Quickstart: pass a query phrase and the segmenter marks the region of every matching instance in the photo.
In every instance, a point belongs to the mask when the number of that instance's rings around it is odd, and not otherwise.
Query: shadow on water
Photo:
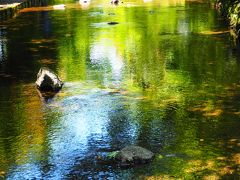
[[[89,1],[86,6],[73,2],[68,2],[64,11],[48,11],[37,9],[25,9],[16,18],[0,23],[0,176],[9,179],[63,179],[68,178],[99,179],[103,178],[122,179],[165,179],[169,178],[196,179],[200,178],[215,179],[239,177],[239,152],[240,136],[238,128],[240,124],[239,118],[240,112],[239,108],[240,96],[239,53],[230,46],[229,35],[220,19],[209,3],[177,1],[131,1],[114,6],[105,1]],[[149,164],[125,169],[104,161],[108,153],[121,149],[130,144],[140,145],[156,153],[154,161]],[[43,101],[39,96],[34,84],[38,70],[43,66],[47,66],[57,72],[65,83],[62,90],[47,101]],[[55,4],[63,4],[60,0]],[[116,25],[108,25],[108,21]]]

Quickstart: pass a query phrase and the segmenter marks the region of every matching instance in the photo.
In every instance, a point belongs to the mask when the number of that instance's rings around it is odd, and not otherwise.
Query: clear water
[[[55,1],[50,4],[66,4],[65,10],[54,10],[50,7],[24,9],[17,17],[0,23],[0,176],[5,179],[167,179],[239,178],[240,166],[240,65],[239,50],[231,46],[230,36],[226,31],[226,25],[214,10],[211,4],[206,2],[192,2],[166,0],[162,1],[134,1],[122,3],[118,6],[110,5],[108,1],[95,1],[82,5],[78,2],[70,1]],[[110,153],[131,144],[139,145],[157,153],[154,161],[149,164],[126,169],[98,160]],[[43,66],[47,66],[56,72],[65,83],[61,92],[51,99],[45,100],[39,96],[34,84],[38,70]],[[109,26],[108,22],[119,22]]]

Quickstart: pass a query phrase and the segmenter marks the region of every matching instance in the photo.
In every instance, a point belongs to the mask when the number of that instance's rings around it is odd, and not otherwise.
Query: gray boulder
[[[41,91],[47,91],[58,92],[62,87],[63,83],[59,78],[53,71],[49,69],[44,67],[45,68],[41,68],[38,73],[37,78],[36,84],[37,88]]]
[[[115,158],[116,160],[120,161],[120,163],[124,165],[128,165],[143,164],[149,162],[153,159],[154,155],[154,153],[144,148],[138,146],[130,145],[117,152]]]

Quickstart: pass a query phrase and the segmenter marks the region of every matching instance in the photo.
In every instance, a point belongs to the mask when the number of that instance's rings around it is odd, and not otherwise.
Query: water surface
[[[233,47],[225,24],[208,2],[165,1],[132,1],[122,3],[118,6],[111,5],[106,1],[95,1],[83,4],[73,1],[54,1],[48,5],[66,3],[66,10],[54,10],[50,7],[25,9],[17,17],[0,23],[0,175],[4,178],[13,179],[141,179],[180,178],[184,179],[219,178],[239,178],[240,152],[240,100],[240,57],[237,50]],[[149,164],[126,169],[99,161],[99,157],[104,157],[109,153],[131,144],[139,145],[157,153],[154,161]],[[38,70],[43,66],[47,66],[55,71],[65,83],[61,92],[51,99],[45,100],[39,96],[34,84]],[[118,24],[109,25],[110,21]]]

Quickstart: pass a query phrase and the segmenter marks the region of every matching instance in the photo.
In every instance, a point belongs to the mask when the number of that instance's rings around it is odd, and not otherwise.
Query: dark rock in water
[[[142,164],[150,162],[153,158],[154,157],[154,153],[144,148],[138,146],[130,145],[132,146],[128,146],[117,152],[115,156],[115,159],[120,162],[121,165],[127,165],[125,166],[131,165]]]
[[[108,25],[113,25],[120,24],[118,22],[108,22]]]
[[[58,92],[62,87],[63,83],[55,73],[49,69],[44,67],[45,68],[41,68],[38,73],[37,78],[36,84],[38,89],[41,91],[43,91]]]
[[[112,0],[111,3],[111,4],[115,4],[115,5],[119,4],[119,0]]]

